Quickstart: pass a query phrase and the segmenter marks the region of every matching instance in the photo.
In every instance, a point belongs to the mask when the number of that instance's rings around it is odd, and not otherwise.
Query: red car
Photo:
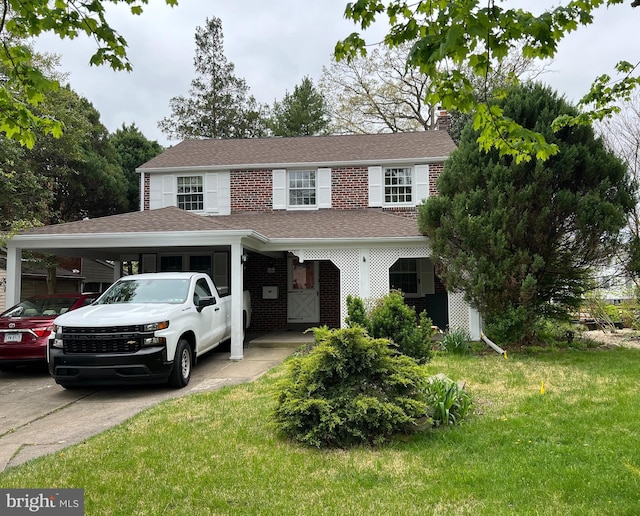
[[[9,370],[20,364],[35,362],[46,362],[46,351],[53,321],[57,316],[69,311],[91,304],[100,295],[95,293],[88,294],[73,293],[35,296],[20,303],[0,314],[0,370]]]

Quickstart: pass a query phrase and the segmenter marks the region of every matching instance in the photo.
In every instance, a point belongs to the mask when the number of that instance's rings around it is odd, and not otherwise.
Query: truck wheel
[[[172,387],[179,388],[185,387],[189,382],[191,374],[192,364],[192,355],[189,343],[184,339],[180,339],[175,354],[173,368],[169,379],[169,383]]]

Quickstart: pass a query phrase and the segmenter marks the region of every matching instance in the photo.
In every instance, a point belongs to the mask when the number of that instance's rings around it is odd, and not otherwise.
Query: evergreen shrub
[[[286,373],[279,387],[275,418],[278,427],[286,435],[299,442],[316,447],[344,447],[360,444],[380,444],[396,434],[414,432],[429,426],[427,396],[428,377],[425,369],[413,359],[394,350],[387,339],[371,338],[363,327],[357,325],[350,328],[330,330],[326,327],[314,329],[317,344],[307,355],[296,357],[287,362]]]
[[[390,339],[397,347],[398,351],[413,358],[420,363],[425,363],[430,360],[432,352],[432,339],[435,333],[432,327],[432,322],[424,310],[418,317],[414,308],[405,304],[402,294],[398,291],[393,291],[388,294],[376,300],[373,307],[368,314],[362,300],[358,297],[348,296],[347,301],[348,316],[346,320],[347,324],[352,327],[357,325],[366,329],[372,337]]]

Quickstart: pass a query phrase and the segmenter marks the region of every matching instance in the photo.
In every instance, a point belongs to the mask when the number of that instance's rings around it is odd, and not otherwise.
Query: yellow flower
[[[545,393],[544,380],[543,382],[542,380],[541,385],[540,392],[543,396]]]

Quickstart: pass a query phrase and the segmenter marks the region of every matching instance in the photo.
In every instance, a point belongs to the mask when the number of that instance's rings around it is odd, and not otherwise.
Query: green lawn
[[[441,372],[456,380],[464,380],[475,401],[474,415],[459,427],[428,432],[383,447],[325,451],[303,448],[279,438],[269,417],[274,405],[274,388],[283,368],[277,368],[255,383],[189,396],[164,403],[86,442],[0,474],[0,487],[84,488],[86,514],[150,515],[251,514],[352,514],[356,515],[491,514],[640,514],[640,350],[617,349],[606,351],[565,351],[525,355],[460,357],[438,354],[428,366],[431,373]],[[544,381],[545,393],[539,391]]]

